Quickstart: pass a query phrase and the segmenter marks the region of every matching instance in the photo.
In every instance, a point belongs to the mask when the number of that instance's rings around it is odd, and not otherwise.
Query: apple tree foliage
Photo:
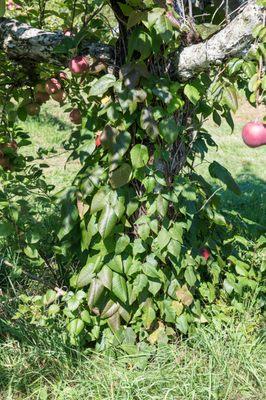
[[[30,291],[21,296],[17,318],[25,318],[36,324],[51,326],[57,323],[67,332],[72,343],[96,344],[100,349],[113,342],[127,348],[137,341],[161,342],[169,340],[178,333],[186,334],[193,331],[196,324],[212,321],[218,326],[228,319],[233,309],[242,310],[245,294],[256,295],[261,307],[263,267],[256,259],[252,243],[237,233],[235,221],[242,218],[229,210],[221,210],[219,192],[223,188],[241,196],[240,188],[227,169],[215,161],[209,164],[209,174],[218,183],[215,189],[198,172],[196,166],[205,160],[209,147],[217,146],[203,123],[210,117],[218,127],[225,120],[233,130],[233,113],[237,110],[239,89],[243,91],[253,107],[265,101],[266,78],[264,74],[266,29],[262,20],[253,30],[253,42],[242,53],[193,72],[189,78],[179,75],[171,61],[185,48],[203,43],[214,37],[242,12],[245,2],[235,1],[233,10],[221,6],[222,1],[184,1],[185,7],[179,7],[182,2],[157,0],[53,0],[27,0],[0,1],[0,27],[8,17],[47,32],[68,32],[52,51],[55,62],[36,62],[30,58],[31,48],[19,57],[9,57],[6,50],[7,42],[1,43],[0,60],[0,177],[0,236],[12,239],[23,262],[22,270],[17,271],[22,277],[36,275],[42,282],[42,292],[31,296]],[[81,166],[71,185],[55,195],[55,189],[47,184],[43,174],[45,149],[38,151],[39,161],[25,154],[23,148],[31,143],[30,135],[20,128],[20,122],[38,113],[37,88],[52,77],[58,78],[63,92],[61,106],[68,113],[75,107],[83,118],[63,144],[71,153],[71,159],[78,160]],[[48,238],[38,227],[38,211],[33,203],[40,201],[44,207],[60,206],[59,230],[52,229]],[[113,64],[87,56],[85,41],[104,43],[112,48]],[[66,68],[66,75],[59,75],[70,59],[83,54],[90,67],[81,74],[72,73]],[[262,235],[256,246],[257,254],[266,243]],[[265,0],[255,2],[264,14]],[[44,251],[47,239],[50,244],[49,252]],[[44,270],[48,272],[47,281],[42,280]]]

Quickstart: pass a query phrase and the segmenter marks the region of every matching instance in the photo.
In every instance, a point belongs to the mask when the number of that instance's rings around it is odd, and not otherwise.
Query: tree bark
[[[252,34],[254,27],[262,21],[262,8],[258,6],[254,0],[252,0],[234,20],[207,41],[178,50],[171,57],[169,61],[169,71],[172,78],[185,81],[214,65],[222,64],[225,60],[236,56],[240,54],[250,46],[253,40]],[[0,47],[6,53],[9,58],[19,61],[27,62],[42,62],[50,64],[66,66],[68,61],[66,54],[56,52],[56,48],[62,41],[65,37],[62,32],[49,32],[37,29],[25,24],[12,19],[0,18]],[[108,45],[97,43],[84,42],[81,49],[82,53],[102,61],[108,65],[114,65],[114,49]]]

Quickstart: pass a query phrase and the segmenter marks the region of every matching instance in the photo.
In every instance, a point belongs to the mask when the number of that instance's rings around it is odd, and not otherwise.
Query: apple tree
[[[234,217],[230,210],[221,210],[218,192],[197,171],[196,165],[204,160],[210,146],[217,146],[203,123],[210,117],[219,127],[224,119],[233,130],[233,114],[238,108],[238,90],[242,90],[251,104],[255,106],[265,102],[266,79],[264,74],[266,53],[265,0],[252,1],[104,0],[24,0],[8,1],[0,0],[0,110],[1,216],[0,233],[17,236],[20,250],[29,263],[40,269],[49,266],[55,279],[46,292],[33,296],[22,295],[17,317],[23,316],[38,324],[51,325],[58,321],[66,328],[72,343],[96,343],[101,348],[114,341],[126,347],[138,340],[153,343],[167,340],[179,332],[186,334],[194,329],[195,325],[213,320],[218,326],[226,319],[231,307],[240,308],[244,294],[258,289],[263,271],[257,265],[243,262],[241,256],[248,242],[235,235]],[[33,234],[37,222],[31,210],[30,192],[48,202],[50,188],[42,174],[42,166],[20,150],[30,142],[30,136],[20,128],[20,121],[39,114],[42,104],[53,99],[60,104],[73,124],[73,132],[64,145],[80,163],[80,168],[71,185],[55,196],[61,207],[60,226],[52,243],[55,266],[50,264],[42,250],[43,237]],[[215,161],[209,164],[209,174],[225,189],[241,195],[240,188],[227,169]],[[24,207],[34,223],[25,222]]]

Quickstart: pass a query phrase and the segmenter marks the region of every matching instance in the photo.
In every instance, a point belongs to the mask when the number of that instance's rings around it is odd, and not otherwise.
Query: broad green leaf
[[[160,122],[159,127],[160,134],[163,139],[169,144],[173,144],[176,140],[179,134],[179,129],[176,122],[174,117],[172,116],[173,117],[165,118]]]
[[[78,275],[76,283],[76,287],[79,288],[81,288],[89,284],[94,277],[95,275],[94,271],[95,267],[94,264],[91,263],[83,267]]]
[[[145,306],[143,307],[143,311],[142,318],[144,325],[146,329],[149,329],[153,321],[155,320],[156,316],[155,310],[154,310],[152,302],[147,300]]]
[[[197,279],[195,275],[194,270],[192,266],[187,266],[184,274],[186,281],[190,286],[194,286],[195,283]]]
[[[200,93],[196,87],[190,84],[186,84],[185,88],[184,89],[184,93],[188,98],[194,105],[199,101],[201,97]]]
[[[46,307],[47,306],[54,302],[57,296],[57,294],[54,290],[50,289],[45,293],[45,295],[43,297],[43,303]]]
[[[106,265],[104,266],[103,266],[101,270],[98,274],[97,276],[100,280],[103,285],[110,290],[111,290],[112,285],[112,281],[113,273],[111,269]]]
[[[115,189],[125,185],[130,181],[132,172],[132,169],[130,165],[126,163],[124,163],[110,174],[110,182],[113,189]]]
[[[117,273],[113,273],[112,284],[112,291],[116,297],[120,300],[125,304],[127,301],[127,290],[125,278],[121,275]]]
[[[116,80],[115,76],[111,74],[106,74],[97,80],[90,89],[89,94],[89,96],[95,96],[99,97],[103,96],[104,93],[115,84]]]
[[[227,188],[236,194],[239,195],[241,194],[241,191],[238,185],[228,170],[216,161],[214,161],[210,164],[209,169],[210,175],[214,178],[218,179],[225,184]]]
[[[130,243],[130,239],[129,236],[125,235],[124,235],[120,237],[119,238],[116,243],[115,249],[115,253],[117,254],[121,254],[126,248],[129,244]]]
[[[141,112],[140,119],[140,126],[153,141],[156,139],[159,134],[159,130],[156,122],[153,116],[152,110],[149,106],[149,108],[143,108]]]
[[[98,279],[94,278],[91,283],[89,288],[87,296],[87,300],[89,307],[92,307],[97,303],[101,296],[104,290],[104,286],[100,280],[101,279]]]
[[[11,223],[7,223],[7,222],[5,223],[0,223],[0,237],[6,237],[13,233],[14,232],[14,228]]]
[[[149,159],[149,155],[147,147],[141,144],[137,144],[131,149],[130,153],[131,161],[133,168],[140,168],[146,165]]]
[[[156,201],[157,203],[157,210],[161,217],[162,215],[162,217],[166,216],[168,209],[168,201],[160,194],[159,194]]]
[[[112,233],[117,221],[117,217],[115,212],[113,208],[108,204],[106,206],[102,211],[98,222],[98,226],[99,232],[103,239],[110,235]]]
[[[188,330],[188,323],[187,318],[185,314],[183,314],[178,317],[176,322],[176,326],[182,333],[186,334]]]
[[[105,207],[106,203],[106,191],[103,189],[101,189],[93,196],[90,209],[90,213],[92,214],[97,212],[101,210]]]
[[[67,325],[67,330],[68,330],[71,336],[77,336],[81,333],[84,328],[84,323],[82,319],[77,318],[73,320]]]
[[[118,311],[119,307],[119,303],[115,303],[114,301],[110,300],[109,300],[105,306],[101,314],[101,317],[104,319],[109,318]]]
[[[169,242],[171,238],[169,232],[164,228],[162,228],[159,233],[157,239],[158,245],[161,250],[166,247]]]
[[[128,43],[128,54],[129,60],[130,60],[135,50],[136,51],[140,53],[140,59],[143,60],[147,59],[150,55],[152,51],[152,40],[149,34],[139,27],[140,28],[135,28],[129,38]]]
[[[235,87],[231,85],[232,86],[226,86],[224,89],[223,94],[223,98],[226,105],[234,112],[236,112],[238,108],[238,104],[237,93]]]

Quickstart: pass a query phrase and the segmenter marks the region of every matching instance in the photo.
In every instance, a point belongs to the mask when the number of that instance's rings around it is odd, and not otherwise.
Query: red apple
[[[85,72],[88,68],[89,67],[88,62],[85,56],[77,56],[70,60],[69,64],[69,68],[73,74],[81,74]]]
[[[52,99],[60,103],[64,102],[64,100],[65,100],[67,96],[65,91],[64,90],[60,90],[56,92],[51,95]]]
[[[32,103],[28,103],[25,108],[26,108],[27,114],[31,116],[34,116],[39,114],[40,110],[40,105],[34,102],[30,102]]]
[[[255,148],[266,144],[266,125],[260,122],[256,122],[254,121],[246,124],[243,128],[242,132],[242,136],[243,140],[247,146]]]
[[[204,247],[200,249],[200,255],[207,261],[211,255],[211,253],[209,249],[205,247]]]
[[[69,117],[71,122],[77,125],[81,124],[82,120],[82,116],[80,110],[76,108],[75,108],[70,112]]]
[[[69,29],[65,29],[63,32],[65,36],[69,37],[74,36],[73,32]]]
[[[96,147],[100,147],[102,143],[101,142],[101,136],[102,132],[100,131],[98,131],[95,139],[95,143]]]
[[[51,78],[47,80],[45,86],[46,92],[50,95],[54,94],[55,93],[61,89],[61,84],[58,79],[54,78]]]

